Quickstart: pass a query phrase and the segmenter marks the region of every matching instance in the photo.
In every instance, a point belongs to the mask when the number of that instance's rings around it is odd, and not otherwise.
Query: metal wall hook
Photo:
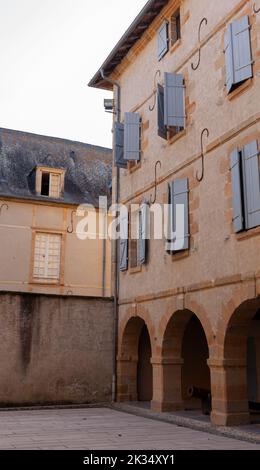
[[[72,234],[74,230],[73,217],[73,215],[77,213],[76,209],[75,211],[74,209],[71,213],[71,223],[70,228],[68,225],[67,229],[67,233],[68,233]]]
[[[151,205],[155,204],[157,197],[157,168],[159,165],[161,169],[162,164],[161,166],[161,161],[158,160],[155,165],[155,181],[154,183],[155,187],[155,191],[154,198],[152,198],[151,194],[150,197],[150,205]]]
[[[199,26],[198,33],[198,39],[199,45],[201,42],[201,29],[203,24],[205,23],[205,27],[208,23],[208,21],[206,17],[204,17],[201,21]],[[199,48],[199,57],[197,65],[195,66],[193,62],[192,62],[191,66],[193,71],[197,70],[200,64],[201,58],[201,45]]]
[[[155,108],[156,104],[157,90],[157,76],[160,77],[161,75],[161,71],[159,70],[157,70],[154,77],[154,90],[155,88],[154,97],[154,103],[151,107],[151,105],[149,105],[149,110],[152,112]]]
[[[0,216],[1,214],[2,210],[4,207],[7,211],[9,208],[8,204],[4,203],[0,205]]]
[[[256,3],[254,2],[253,6],[253,10],[255,14],[259,13],[260,12],[260,8],[257,9],[256,7]]]
[[[209,137],[209,132],[208,128],[205,128],[201,133],[201,153],[202,167],[201,174],[202,175],[198,176],[198,172],[197,170],[196,177],[197,181],[201,182],[203,180],[204,176],[204,151],[203,140],[205,133],[208,139]]]

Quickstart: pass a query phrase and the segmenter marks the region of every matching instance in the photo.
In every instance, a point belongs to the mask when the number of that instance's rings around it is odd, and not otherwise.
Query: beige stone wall
[[[8,211],[4,206],[1,212],[0,219],[0,291],[43,293],[62,295],[105,297],[111,297],[111,261],[110,240],[105,241],[105,276],[103,276],[103,265],[104,242],[97,237],[93,240],[80,240],[77,236],[76,231],[77,223],[83,219],[73,214],[74,233],[68,233],[67,228],[71,229],[71,213],[78,207],[64,207],[59,205],[35,203],[26,201],[1,200],[1,204],[5,202],[8,206]],[[41,231],[49,233],[62,233],[61,281],[56,285],[40,284],[34,281],[32,277],[34,234]],[[96,229],[97,235],[99,231],[98,213],[92,217],[97,220]],[[103,289],[103,279],[105,281]]]
[[[253,14],[253,0],[231,0],[227,2],[210,2],[206,0],[187,0],[181,2],[171,0],[112,75],[121,84],[122,117],[125,111],[138,111],[142,118],[142,151],[141,164],[134,170],[120,170],[120,201],[128,204],[140,202],[154,194],[154,168],[157,160],[161,161],[162,166],[158,173],[157,203],[167,203],[167,184],[177,178],[189,178],[190,251],[172,256],[165,253],[165,240],[149,241],[149,262],[137,272],[128,271],[120,274],[119,304],[119,331],[118,394],[119,400],[136,399],[136,341],[138,342],[138,330],[130,332],[126,339],[127,326],[132,318],[140,317],[147,326],[151,340],[153,372],[153,408],[161,411],[183,408],[181,385],[183,360],[181,352],[183,334],[191,313],[195,314],[201,323],[207,338],[213,402],[212,421],[217,424],[235,424],[248,422],[246,374],[246,340],[250,321],[260,307],[260,227],[240,234],[234,234],[232,219],[233,214],[230,166],[230,155],[233,149],[260,138],[260,14]],[[186,86],[186,101],[187,129],[176,138],[166,142],[157,135],[157,111],[148,110],[154,101],[154,77],[158,68],[162,74],[158,81],[163,84],[163,72],[179,72],[184,74]],[[225,87],[224,35],[228,23],[247,14],[250,18],[254,77],[227,97]],[[181,4],[182,39],[161,61],[157,61],[157,40],[156,33],[164,18],[170,18],[170,13]],[[201,171],[201,156],[200,137],[204,127],[209,129],[209,138],[204,140],[205,174],[201,184],[196,180],[196,173]],[[206,16],[209,23],[201,28],[201,62],[197,71],[192,70],[191,63],[197,63],[198,57],[197,31],[201,20]],[[170,321],[174,325],[169,339],[170,349],[165,351],[164,340]]]
[[[69,298],[28,294],[8,294],[0,293],[0,300],[0,405],[9,405],[58,403],[65,404],[107,402],[111,400],[112,365],[113,349],[113,324],[112,301],[81,298]]]

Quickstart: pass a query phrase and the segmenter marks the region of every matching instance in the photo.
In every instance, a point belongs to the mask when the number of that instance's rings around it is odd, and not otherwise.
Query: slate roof
[[[128,53],[133,46],[142,36],[146,30],[158,15],[163,8],[170,0],[149,0],[116,45],[100,68],[88,84],[91,87],[109,89],[111,89],[111,85],[102,79],[101,70],[103,70],[105,76],[109,76]]]
[[[58,204],[75,204],[88,203],[98,207],[98,196],[108,196],[110,202],[111,195],[112,173],[112,149],[51,137],[43,136],[12,130],[0,128],[0,197],[12,197],[24,199],[42,200],[46,201],[46,197],[36,195],[34,185],[31,184],[32,180],[31,175],[36,166],[47,166],[53,168],[66,169],[64,197],[54,201]]]

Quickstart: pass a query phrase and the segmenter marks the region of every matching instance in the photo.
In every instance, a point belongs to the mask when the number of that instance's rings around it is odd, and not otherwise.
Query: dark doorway
[[[138,358],[137,381],[137,389],[138,401],[148,402],[152,400],[153,380],[151,358],[151,346],[149,334],[146,325],[144,325],[140,335],[138,351]]]

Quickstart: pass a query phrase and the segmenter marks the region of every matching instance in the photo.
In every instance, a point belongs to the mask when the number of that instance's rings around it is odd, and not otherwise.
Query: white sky
[[[104,146],[111,146],[111,115],[104,112],[103,103],[104,97],[111,97],[110,93],[88,88],[87,84],[135,17],[147,1],[144,0],[0,0],[0,127],[26,131],[46,135],[66,138]]]

